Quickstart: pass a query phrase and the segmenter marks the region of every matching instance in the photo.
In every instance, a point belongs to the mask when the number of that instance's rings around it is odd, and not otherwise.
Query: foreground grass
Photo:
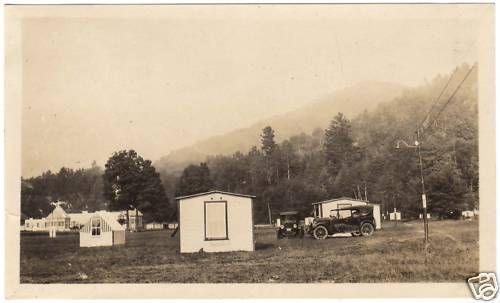
[[[332,238],[321,241],[308,238],[276,240],[274,229],[256,229],[256,252],[250,252],[179,254],[179,237],[170,238],[171,231],[158,231],[126,234],[126,245],[111,247],[79,248],[79,234],[59,234],[56,239],[49,239],[47,234],[21,234],[21,283],[152,283],[163,282],[196,283],[313,282],[343,283],[350,282],[461,282],[477,272],[479,264],[478,221],[430,221],[430,247],[426,256],[423,241],[422,223],[388,223],[370,238],[358,237]]]

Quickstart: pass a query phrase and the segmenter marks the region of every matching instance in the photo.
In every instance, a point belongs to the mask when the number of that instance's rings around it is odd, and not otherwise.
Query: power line
[[[423,129],[421,133],[424,133],[429,127],[431,125],[436,121],[444,110],[451,102],[458,91],[463,84],[467,79],[475,67],[476,65],[475,63],[469,70],[468,72],[459,84],[455,89],[443,106],[442,106],[440,110],[431,123],[430,123]],[[422,127],[422,125],[418,128]]]
[[[448,87],[450,83],[458,69],[458,67],[457,67],[449,78],[447,82],[436,99],[435,100],[432,106],[427,114],[424,118],[419,125],[420,125],[420,129],[422,127],[427,120],[431,115],[435,108],[437,108],[438,103],[441,97]]]

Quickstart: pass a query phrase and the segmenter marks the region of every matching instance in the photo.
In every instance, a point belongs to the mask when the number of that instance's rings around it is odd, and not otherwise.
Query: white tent
[[[80,247],[110,246],[114,245],[123,244],[125,243],[125,228],[117,222],[115,217],[113,214],[102,211],[91,214],[92,215],[80,230]]]
[[[230,193],[218,191],[210,191],[212,192],[201,193],[188,196],[178,197],[180,237],[180,249],[181,253],[187,253],[202,251],[209,252],[242,251],[254,251],[253,222],[253,211],[252,200],[253,196]]]

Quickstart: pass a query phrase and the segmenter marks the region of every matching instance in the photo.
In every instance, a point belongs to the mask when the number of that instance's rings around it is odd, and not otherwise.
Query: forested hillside
[[[159,171],[167,198],[164,203],[173,203],[173,197],[213,189],[256,195],[254,205],[256,222],[267,222],[269,208],[275,214],[282,210],[297,209],[305,216],[310,214],[312,202],[344,196],[366,199],[382,205],[383,211],[399,208],[407,218],[417,217],[421,206],[421,190],[420,169],[415,145],[417,127],[422,125],[420,142],[429,211],[439,215],[450,209],[470,209],[478,205],[478,140],[477,77],[475,68],[454,95],[455,91],[471,67],[464,64],[448,75],[440,75],[424,85],[406,90],[390,101],[380,103],[374,108],[352,117],[343,113],[333,114],[324,121],[315,121],[321,125],[329,125],[326,130],[321,128],[289,136],[281,136],[282,140],[276,140],[280,135],[273,124],[261,128],[254,137],[255,146],[235,152],[230,155],[210,155],[202,164],[186,166],[180,177],[178,172],[162,167]],[[62,168],[58,175],[48,172],[38,177],[22,180],[21,209],[26,216],[40,217],[50,209],[49,202],[57,198],[70,201],[74,210],[108,208],[103,196],[102,168],[92,167],[91,169],[74,171]],[[174,207],[165,207],[165,211],[173,211]]]
[[[255,146],[248,151],[235,153],[231,156],[212,156],[207,159],[210,178],[194,174],[196,166],[191,164],[188,174],[184,173],[181,179],[182,183],[204,180],[209,184],[200,186],[257,195],[255,206],[257,222],[268,221],[268,207],[274,212],[297,208],[304,215],[310,214],[312,202],[343,196],[362,198],[381,204],[384,211],[396,208],[401,209],[406,217],[417,217],[421,206],[421,189],[419,165],[416,149],[411,147],[416,139],[416,130],[428,112],[432,109],[420,141],[423,159],[423,172],[427,190],[429,211],[439,215],[452,208],[470,209],[478,205],[478,143],[477,120],[477,78],[475,69],[452,98],[448,100],[471,67],[463,64],[451,74],[437,77],[426,85],[408,90],[392,101],[381,104],[371,112],[367,111],[351,120],[340,113],[332,118],[330,126],[327,130],[317,129],[311,133],[295,135],[278,144],[274,139],[275,134],[272,126],[263,129],[260,146]],[[399,140],[404,140],[409,147],[400,141],[400,149],[395,148]],[[197,190],[188,190],[177,194],[187,194]],[[441,98],[435,101],[443,90]]]

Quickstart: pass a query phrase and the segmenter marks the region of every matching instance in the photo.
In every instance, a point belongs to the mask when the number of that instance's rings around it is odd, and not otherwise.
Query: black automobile
[[[277,239],[292,237],[304,237],[304,222],[299,219],[299,211],[288,211],[286,212],[280,212],[280,224],[277,228]]]
[[[369,205],[364,205],[360,206],[354,206],[332,210],[329,218],[318,218],[314,219],[311,230],[312,236],[316,239],[324,239],[331,235],[339,233],[350,233],[354,236],[371,236],[375,230],[376,224],[373,215],[373,206]]]
[[[461,219],[462,215],[462,211],[459,209],[446,209],[440,214],[442,219],[449,219],[456,220]]]

